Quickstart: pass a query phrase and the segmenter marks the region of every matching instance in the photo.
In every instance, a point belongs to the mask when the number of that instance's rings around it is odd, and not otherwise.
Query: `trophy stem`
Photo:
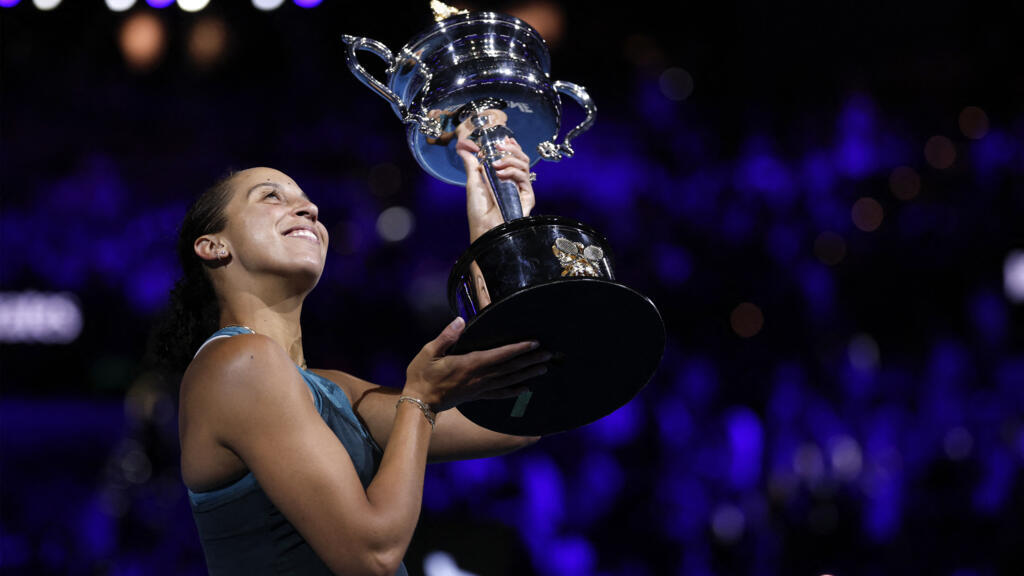
[[[480,147],[480,162],[483,167],[485,176],[494,195],[504,221],[508,222],[523,217],[523,213],[518,186],[513,182],[499,180],[492,163],[509,154],[497,148],[498,143],[512,136],[514,132],[506,126],[499,124],[490,125],[490,117],[483,113],[476,113],[471,118],[471,122],[476,128],[469,137]]]
[[[514,182],[502,181],[498,178],[496,173],[490,162],[485,160],[483,163],[485,172],[488,182],[491,187],[500,210],[504,221],[507,222],[523,217],[523,212],[520,199],[518,186]]]

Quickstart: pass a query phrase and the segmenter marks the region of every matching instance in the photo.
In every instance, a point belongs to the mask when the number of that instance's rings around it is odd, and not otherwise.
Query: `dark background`
[[[505,458],[430,466],[421,522],[406,562],[415,574],[443,550],[463,569],[476,574],[1020,574],[1024,529],[1024,356],[1021,307],[1004,290],[1007,257],[1023,248],[1024,92],[1020,10],[965,2],[843,3],[815,3],[476,3],[472,8],[516,13],[544,32],[552,51],[552,78],[585,85],[600,109],[595,128],[575,140],[576,158],[537,165],[538,212],[572,216],[604,232],[616,252],[618,277],[657,302],[669,331],[665,357],[655,377],[635,400],[606,419]],[[176,228],[192,198],[229,169],[268,164],[290,174],[316,202],[331,234],[331,257],[319,286],[305,305],[304,340],[310,364],[346,370],[384,385],[401,386],[406,362],[451,319],[444,296],[448,271],[467,243],[462,190],[429,179],[415,163],[391,108],[356,81],[345,66],[341,34],[370,36],[396,50],[431,23],[427,3],[333,2],[261,12],[247,2],[214,1],[198,14],[144,5],[116,14],[97,1],[66,1],[49,13],[25,1],[1,9],[0,206],[0,572],[14,574],[203,574],[203,559],[177,467],[176,383],[145,365],[146,340],[178,272],[173,249]],[[154,16],[164,34],[163,52],[150,65],[132,65],[119,37],[139,15]],[[416,227],[401,241],[385,241],[375,230],[381,212],[406,207]],[[77,317],[30,308],[59,301],[77,303],[82,327],[56,344],[38,341]],[[226,44],[206,60],[188,48],[198,31],[220,29]],[[578,108],[565,104],[566,125],[580,121]]]

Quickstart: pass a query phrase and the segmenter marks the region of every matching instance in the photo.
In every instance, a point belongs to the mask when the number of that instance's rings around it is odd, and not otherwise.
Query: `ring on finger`
[[[534,172],[530,172],[529,175],[529,181],[531,182],[535,182],[537,178],[537,174]]]

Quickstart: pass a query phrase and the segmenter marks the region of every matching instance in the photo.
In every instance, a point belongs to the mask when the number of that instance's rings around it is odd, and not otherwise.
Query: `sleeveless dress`
[[[309,545],[268,498],[250,471],[240,479],[224,487],[204,492],[188,491],[192,511],[204,552],[210,576],[315,575],[331,575],[330,571]],[[349,453],[364,489],[369,485],[378,468],[382,452],[355,414],[344,392],[330,380],[296,366],[312,393],[317,411]],[[214,333],[202,346],[216,339],[254,332],[241,326],[229,326]],[[399,567],[396,576],[408,576],[404,564]]]

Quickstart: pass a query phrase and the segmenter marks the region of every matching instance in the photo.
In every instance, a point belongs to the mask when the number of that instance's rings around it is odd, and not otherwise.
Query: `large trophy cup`
[[[455,151],[457,126],[473,128],[470,137],[480,148],[479,159],[505,221],[473,242],[455,264],[448,282],[448,299],[453,312],[465,318],[468,324],[453,353],[462,353],[534,338],[555,355],[548,373],[528,381],[530,390],[508,400],[477,400],[458,406],[467,418],[488,429],[516,435],[540,435],[572,429],[606,416],[632,399],[649,382],[663,355],[665,335],[660,313],[649,299],[615,280],[612,252],[605,238],[593,228],[560,216],[523,216],[516,184],[499,180],[491,164],[501,157],[495,143],[513,134],[533,163],[540,158],[554,162],[573,155],[571,140],[591,126],[597,110],[583,87],[549,79],[550,60],[545,42],[533,28],[515,17],[493,13],[444,12],[435,5],[436,23],[394,54],[384,45],[371,39],[346,36],[348,67],[359,80],[389,102],[407,129],[408,145],[421,167],[436,178],[462,187],[466,181],[463,163]],[[561,113],[560,95],[566,95],[585,109],[586,118],[558,143]],[[387,84],[371,76],[358,62],[359,51],[370,52],[386,62]]]

